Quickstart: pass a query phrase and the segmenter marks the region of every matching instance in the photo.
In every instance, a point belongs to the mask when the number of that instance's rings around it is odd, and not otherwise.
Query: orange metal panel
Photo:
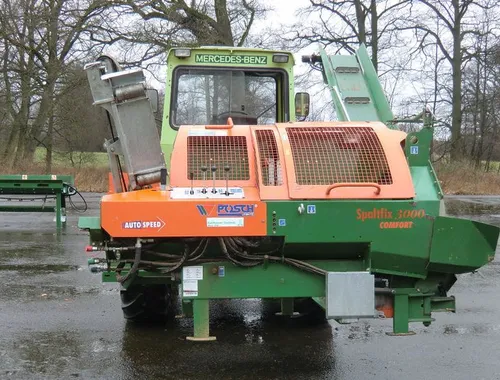
[[[191,186],[189,175],[188,163],[190,158],[188,154],[188,138],[193,137],[198,139],[197,145],[204,143],[200,138],[210,138],[205,149],[201,151],[203,157],[203,162],[196,162],[196,166],[204,165],[210,167],[212,161],[224,165],[226,160],[230,165],[229,179],[232,174],[243,167],[248,169],[248,179],[242,180],[229,180],[229,186],[250,187],[257,187],[256,174],[257,170],[255,164],[254,147],[249,126],[235,125],[229,129],[214,129],[208,126],[186,126],[180,127],[175,142],[171,160],[170,184],[173,186],[183,187],[187,187]],[[207,173],[207,180],[203,181],[200,176],[199,168],[195,167],[196,171],[193,182],[194,187],[207,186],[207,182],[212,187],[212,174],[209,169]],[[232,143],[230,144],[225,143],[223,139],[213,139],[224,137],[239,137],[243,137],[246,144],[246,154],[242,155],[241,145]],[[223,167],[217,167],[217,178],[215,182],[215,187],[224,187],[226,183],[223,173]],[[238,149],[238,152],[231,151],[231,148]],[[229,149],[222,149],[225,147],[229,147]]]
[[[101,209],[101,227],[113,237],[205,237],[232,236],[265,236],[267,231],[266,218],[266,204],[259,199],[257,189],[245,188],[245,199],[217,200],[200,199],[196,200],[184,200],[171,199],[168,191],[159,191],[150,189],[123,193],[106,195],[102,198]]]
[[[375,122],[322,122],[320,123],[299,123],[277,124],[283,148],[288,178],[290,198],[295,199],[408,199],[414,197],[414,190],[410,172],[401,144],[406,136],[405,132],[390,130],[383,123]],[[329,127],[334,129],[351,128],[372,128],[378,138],[382,149],[370,147],[369,154],[378,154],[378,159],[382,159],[385,152],[385,159],[390,170],[391,176],[390,180],[383,180],[374,187],[372,181],[365,181],[353,182],[351,187],[348,181],[339,181],[343,186],[330,187],[336,182],[322,177],[313,177],[315,184],[304,184],[303,178],[297,178],[297,170],[286,128],[297,128],[298,132],[302,128],[322,128]],[[309,156],[306,161],[299,162],[298,170],[309,170],[314,171],[313,167],[319,163],[309,161]],[[324,141],[301,142],[301,144],[312,143],[311,149],[319,148]],[[339,163],[344,165],[343,170],[347,170],[345,166],[350,163],[345,161],[347,156],[338,157]],[[330,160],[337,157],[329,157]]]
[[[260,194],[260,198],[264,200],[289,200],[288,187],[288,179],[283,150],[279,133],[275,126],[260,126],[258,127],[251,127],[252,131],[253,143],[255,147],[256,161]],[[279,174],[275,175],[275,185],[272,185],[269,180],[265,181],[266,175],[269,176],[271,171],[278,171],[279,168]],[[258,140],[256,135],[257,131],[264,131],[268,133],[265,140],[259,145]],[[271,152],[268,146],[261,145],[272,145],[272,138],[273,136],[276,144],[276,152]],[[273,166],[272,170],[269,168]]]

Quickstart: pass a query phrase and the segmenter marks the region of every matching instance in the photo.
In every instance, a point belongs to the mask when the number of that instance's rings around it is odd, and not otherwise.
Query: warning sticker
[[[186,280],[203,280],[203,267],[201,266],[185,266],[187,267],[183,267],[183,279]]]
[[[183,280],[183,297],[194,297],[198,296],[198,280]]]
[[[194,297],[198,296],[198,281],[203,279],[203,266],[189,266],[183,267],[182,280],[183,278],[182,285],[183,297]]]

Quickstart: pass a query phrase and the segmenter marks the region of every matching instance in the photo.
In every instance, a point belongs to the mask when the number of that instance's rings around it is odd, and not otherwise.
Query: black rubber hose
[[[233,253],[243,253],[244,251],[241,246],[238,245],[233,238],[229,237],[225,238],[224,239],[227,246],[227,247],[233,251]]]
[[[224,254],[230,261],[239,266],[246,267],[251,267],[256,266],[261,264],[261,262],[249,263],[242,262],[236,259],[230,255],[226,244],[226,240],[225,238],[221,238],[219,237],[218,239],[222,250]]]
[[[187,260],[190,254],[191,253],[188,245],[186,243],[185,247],[184,254],[181,260],[171,268],[170,268],[167,270],[162,270],[162,273],[170,273],[175,271],[183,265]]]
[[[141,260],[141,256],[142,250],[140,245],[138,243],[135,248],[135,255],[134,262],[129,272],[123,277],[122,278],[118,271],[117,273],[116,271],[116,275],[118,282],[122,284],[129,279],[135,277],[139,268],[139,267]]]
[[[209,239],[205,239],[205,243],[202,250],[201,251],[197,256],[194,256],[192,253],[189,258],[188,261],[191,262],[195,261],[201,258],[204,254],[209,243]]]
[[[81,193],[77,190],[77,188],[67,183],[66,184],[67,185],[70,192],[67,194],[68,200],[72,208],[77,212],[83,213],[83,212],[87,211],[88,207],[87,203],[85,199]],[[80,208],[75,205],[71,198],[73,196],[77,194],[80,198],[81,198],[84,204],[83,208]]]

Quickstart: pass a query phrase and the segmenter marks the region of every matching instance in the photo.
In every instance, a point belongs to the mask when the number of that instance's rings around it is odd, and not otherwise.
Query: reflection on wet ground
[[[84,251],[88,236],[76,228],[78,214],[70,214],[67,226],[61,235],[56,234],[51,215],[45,214],[0,214],[0,378],[31,379],[75,378],[94,379],[339,379],[500,379],[500,290],[500,265],[497,260],[474,274],[462,275],[453,289],[458,309],[457,314],[435,314],[436,321],[427,329],[420,324],[411,325],[417,335],[410,337],[389,337],[384,334],[391,329],[391,320],[371,320],[345,325],[324,321],[317,312],[298,319],[282,319],[276,316],[277,304],[256,300],[215,302],[211,307],[211,331],[219,340],[209,344],[186,342],[184,337],[192,332],[192,321],[179,318],[164,324],[146,327],[125,323],[121,315],[118,288],[113,284],[101,284],[100,277],[88,273]],[[500,225],[500,197],[449,197],[447,203],[447,213]],[[87,195],[90,201],[90,214],[98,214],[98,195]]]

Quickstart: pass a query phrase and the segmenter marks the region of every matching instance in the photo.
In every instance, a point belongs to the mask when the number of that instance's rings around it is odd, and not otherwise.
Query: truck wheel
[[[137,285],[120,291],[123,315],[125,319],[135,322],[157,322],[164,321],[170,315],[174,305],[173,298],[174,296],[171,285]]]

